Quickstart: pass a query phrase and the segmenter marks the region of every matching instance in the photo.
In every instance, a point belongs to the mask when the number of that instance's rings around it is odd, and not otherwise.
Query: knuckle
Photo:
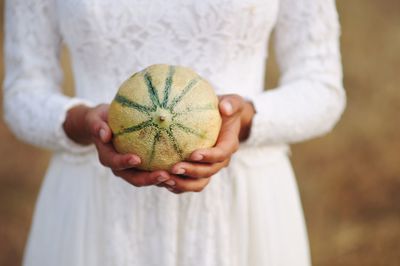
[[[92,116],[93,118],[92,112],[93,111],[89,110],[84,117],[84,120],[87,125],[92,125],[92,120],[93,120]]]
[[[196,174],[198,175],[193,175],[194,178],[203,179],[204,179],[209,177],[208,173],[202,173],[204,172],[200,173]]]
[[[142,182],[134,178],[129,181],[133,186],[138,187],[143,187],[145,184]]]
[[[226,158],[227,156],[228,158],[228,153],[224,148],[220,148],[219,151],[217,158],[218,161],[221,162],[225,160]]]
[[[132,179],[133,182],[136,187],[143,187],[151,185],[155,183],[156,182],[152,182],[152,179],[149,179],[148,176],[146,176],[142,174],[135,174],[135,175]]]
[[[113,156],[111,160],[111,164],[113,168],[121,168],[120,161],[118,157],[114,156]]]
[[[225,159],[225,157],[222,153],[220,154],[219,155],[215,157],[215,162],[219,163],[217,162],[223,162]]]
[[[190,173],[189,171],[187,175],[191,177],[198,178],[200,178],[202,176],[202,172],[197,169],[191,169]]]
[[[241,107],[243,105],[244,99],[243,97],[237,94],[234,94],[235,99],[240,105]]]
[[[130,183],[129,177],[125,172],[116,170],[114,169],[112,169],[112,173],[117,177],[121,178]]]
[[[96,121],[92,118],[88,118],[86,119],[87,121],[87,128],[88,128],[90,133],[94,136],[97,136],[97,132],[98,132],[101,126],[101,124]]]
[[[202,178],[204,174],[203,172],[198,169],[189,169],[191,170],[186,172],[188,172],[187,175],[195,178]]]
[[[230,100],[228,101],[234,102],[232,103],[236,105],[240,102],[242,98],[240,95],[236,94],[227,94],[225,98],[228,99]]]
[[[204,179],[209,178],[214,174],[214,171],[206,171],[208,172],[204,172],[199,175],[200,178],[206,178]]]
[[[99,155],[99,161],[101,164],[102,165],[107,167],[108,166],[106,161],[104,157]]]
[[[239,101],[241,101],[242,97],[238,94],[231,94],[231,96],[234,100]]]
[[[204,186],[200,186],[193,188],[193,190],[191,191],[198,193],[203,191],[204,190]]]
[[[113,169],[112,168],[112,173],[116,176],[120,176],[119,172]]]
[[[99,129],[98,125],[97,127],[96,124],[91,124],[88,126],[89,128],[90,135],[91,134],[94,136],[98,135],[97,134],[97,132]]]
[[[213,174],[207,169],[201,169],[197,170],[192,170],[190,174],[190,176],[197,178],[208,178]]]
[[[182,192],[186,192],[191,191],[190,187],[186,184],[182,183],[184,184],[177,184],[174,186],[169,186],[169,188],[168,189],[173,192],[174,192],[178,191],[182,193]]]

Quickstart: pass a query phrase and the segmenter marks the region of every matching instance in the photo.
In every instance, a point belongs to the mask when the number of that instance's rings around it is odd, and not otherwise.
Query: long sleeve
[[[6,2],[5,15],[5,57],[6,75],[4,83],[4,108],[5,120],[10,128],[18,138],[32,144],[52,150],[64,150],[78,153],[87,151],[89,147],[80,146],[69,139],[63,130],[62,125],[65,119],[67,110],[72,107],[79,104],[88,104],[87,102],[76,98],[69,98],[62,94],[60,84],[62,77],[62,72],[59,61],[61,38],[58,27],[56,4],[54,0],[10,0]]]
[[[298,142],[322,135],[330,131],[339,119],[344,109],[346,100],[342,82],[342,71],[339,47],[339,24],[334,0],[281,0],[279,13],[275,30],[275,45],[276,55],[281,74],[278,88],[251,97],[257,112],[254,118],[250,136],[245,145],[256,146],[266,144],[274,144]]]

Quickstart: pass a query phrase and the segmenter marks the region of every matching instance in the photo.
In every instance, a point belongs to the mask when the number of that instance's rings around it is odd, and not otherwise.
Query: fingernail
[[[134,166],[135,165],[139,164],[140,163],[140,159],[136,157],[132,157],[129,161],[129,164]]]
[[[101,130],[100,128],[99,135],[102,141],[103,140],[104,140],[106,136],[106,131],[102,128]]]
[[[197,161],[199,161],[203,159],[205,157],[201,154],[195,154],[192,156],[192,160]]]
[[[228,101],[227,101],[223,103],[224,108],[227,114],[230,115],[232,112],[233,108],[232,104]]]
[[[169,179],[169,177],[167,176],[158,176],[157,179],[159,182],[163,182]]]
[[[169,180],[164,183],[170,186],[173,186],[177,183],[173,180]]]
[[[177,168],[179,169],[176,169],[172,172],[175,174],[180,175],[185,173],[185,169],[181,168]]]

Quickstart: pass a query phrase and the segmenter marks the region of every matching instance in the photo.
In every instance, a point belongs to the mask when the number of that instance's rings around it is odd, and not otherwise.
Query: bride
[[[8,0],[6,4],[4,105],[6,121],[17,137],[29,143],[52,150],[53,155],[38,198],[30,235],[25,252],[24,265],[83,265],[162,265],[241,266],[274,265],[297,266],[310,265],[307,235],[297,188],[289,159],[289,144],[313,138],[329,132],[338,120],[345,106],[339,47],[339,25],[334,0],[147,0],[90,0],[84,1],[62,0]],[[112,135],[107,123],[108,106],[122,81],[135,72],[156,63],[188,66],[211,82],[220,96],[219,108],[224,121],[216,147],[195,151],[188,161],[178,163],[169,171],[144,172],[135,169],[142,161],[136,154],[118,155],[110,142]],[[279,87],[264,92],[263,85],[267,47],[272,31],[275,31],[275,50],[281,73]],[[71,98],[62,94],[60,86],[62,75],[59,59],[60,48],[63,43],[68,47],[73,62],[76,96]]]

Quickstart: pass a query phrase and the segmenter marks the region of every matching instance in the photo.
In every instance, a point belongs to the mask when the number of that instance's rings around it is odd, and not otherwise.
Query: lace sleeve
[[[264,92],[251,98],[257,111],[253,120],[253,124],[250,136],[246,144],[251,145],[290,143],[301,141],[324,134],[330,131],[339,119],[345,107],[345,93],[342,86],[342,73],[339,46],[339,24],[334,0],[281,0],[279,13],[275,31],[275,46],[278,64],[281,72],[279,86],[272,90]]]
[[[4,107],[5,121],[18,138],[35,145],[54,150],[66,150],[78,153],[88,150],[88,146],[81,146],[75,143],[67,137],[63,130],[62,125],[68,109],[79,104],[90,104],[85,101],[64,96],[61,91],[60,84],[62,73],[59,63],[59,56],[61,40],[57,25],[55,1],[51,0],[10,0],[6,2],[5,15],[5,58],[6,74],[4,84]]]

